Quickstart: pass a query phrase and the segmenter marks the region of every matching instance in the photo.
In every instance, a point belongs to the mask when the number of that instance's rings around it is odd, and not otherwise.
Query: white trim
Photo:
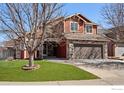
[[[78,17],[84,21],[86,23],[87,23],[86,20],[85,20],[78,15],[76,16]],[[90,21],[89,18],[88,20]],[[86,17],[86,19],[87,19],[87,18]]]
[[[84,15],[83,15],[80,13],[76,13],[74,14],[73,14],[69,16],[66,17],[65,20],[74,16],[76,16],[80,18],[80,20],[81,18],[83,22],[84,21],[86,23],[90,24],[99,25],[97,24],[96,23],[92,21]],[[83,16],[85,18],[90,21],[90,23],[88,22],[84,19],[79,16],[79,15]]]
[[[86,19],[90,21],[88,18],[79,13],[74,13],[76,14],[73,14],[69,16],[66,17],[65,20],[74,16],[76,16],[82,19],[83,19],[84,22],[84,19],[78,16],[79,14],[86,18]],[[85,22],[86,22],[86,21],[85,20]],[[92,22],[92,21],[91,20],[91,22]]]
[[[70,32],[77,32],[79,29],[79,23],[75,21],[70,21]],[[77,31],[71,30],[71,23],[77,23],[78,27],[77,25]]]

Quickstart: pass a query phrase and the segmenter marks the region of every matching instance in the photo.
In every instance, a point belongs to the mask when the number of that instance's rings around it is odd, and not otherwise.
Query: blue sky
[[[102,7],[106,4],[102,3],[68,3],[70,4],[65,4],[64,8],[67,14],[70,15],[76,13],[80,13],[88,18],[92,21],[96,23],[101,24],[105,27],[106,27],[105,21],[103,21],[103,17],[101,16],[101,12],[100,14]]]
[[[105,4],[103,3],[66,3],[64,7],[64,11],[65,9],[64,13],[65,12],[69,15],[76,13],[80,13],[88,18],[92,21],[98,24],[102,24],[104,27],[108,27],[107,26],[103,20],[102,16],[101,16],[100,12],[102,8]],[[0,36],[0,41],[4,40],[4,37]]]

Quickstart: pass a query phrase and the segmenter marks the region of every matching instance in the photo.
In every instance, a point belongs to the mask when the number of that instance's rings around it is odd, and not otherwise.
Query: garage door
[[[74,58],[77,59],[99,59],[103,58],[103,54],[102,56],[103,52],[102,49],[103,51],[102,45],[98,45],[88,44],[74,44]]]

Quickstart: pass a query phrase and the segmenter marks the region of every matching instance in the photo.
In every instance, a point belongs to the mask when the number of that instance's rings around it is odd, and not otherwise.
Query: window
[[[75,31],[74,32],[78,30],[78,23],[76,22],[71,22],[71,31]]]
[[[85,31],[88,33],[92,33],[92,25],[86,25],[85,27]]]

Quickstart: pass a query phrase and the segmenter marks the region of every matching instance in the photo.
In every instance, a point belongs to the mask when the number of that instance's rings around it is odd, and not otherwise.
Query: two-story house
[[[70,16],[66,18],[65,17],[64,24],[64,31],[66,39],[66,58],[81,59],[98,59],[107,58],[107,41],[108,41],[104,36],[100,35],[97,34],[97,29],[98,25],[87,18],[80,14],[75,14],[71,16]]]
[[[108,40],[103,36],[97,34],[97,29],[98,25],[87,18],[80,14],[75,14],[68,17],[64,18],[57,23],[56,27],[56,29],[59,24],[59,28],[55,30],[60,30],[57,32],[59,32],[63,33],[64,37],[64,40],[63,40],[58,43],[54,38],[49,40],[48,39],[44,42],[43,49],[43,53],[42,51],[43,57],[54,57],[70,59],[98,59],[107,58],[107,42]],[[21,50],[23,51],[17,51],[16,54],[17,58],[21,58],[23,59],[28,58],[28,54],[26,50]],[[40,51],[41,48],[39,47],[34,56],[35,58],[39,58],[41,56],[39,56],[41,52]]]

